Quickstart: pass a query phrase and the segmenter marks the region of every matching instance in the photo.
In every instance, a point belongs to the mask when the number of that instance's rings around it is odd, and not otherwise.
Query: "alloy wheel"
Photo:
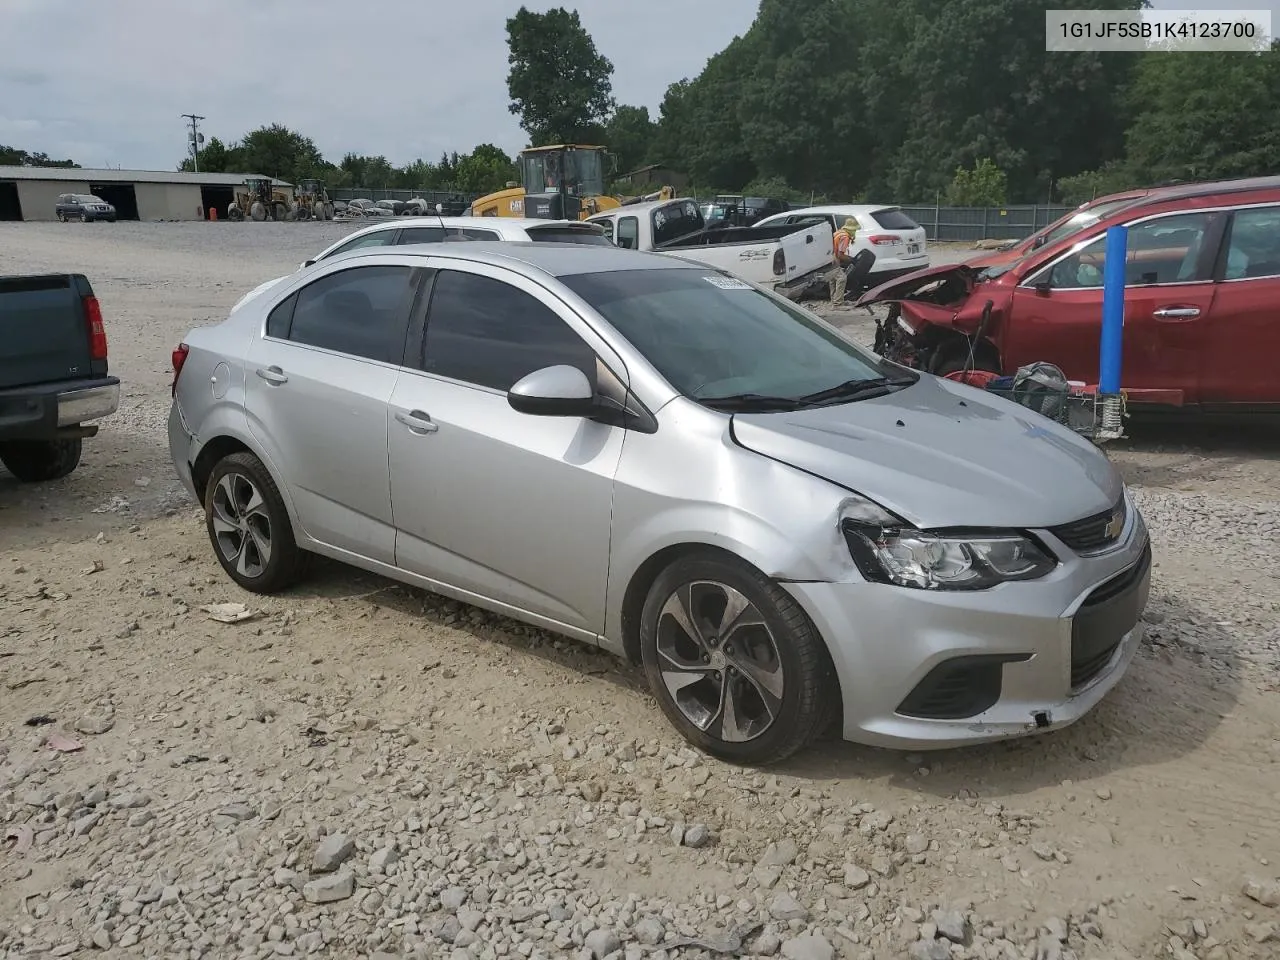
[[[658,617],[656,647],[662,681],[682,716],[700,730],[725,742],[748,742],[762,735],[771,727],[781,711],[784,689],[784,672],[776,641],[761,612],[738,589],[712,580],[685,583],[668,597]]]
[[[261,576],[269,564],[272,553],[272,530],[266,502],[261,493],[250,479],[242,474],[231,472],[219,478],[214,489],[211,520],[215,543],[224,560],[244,577],[253,578]]]

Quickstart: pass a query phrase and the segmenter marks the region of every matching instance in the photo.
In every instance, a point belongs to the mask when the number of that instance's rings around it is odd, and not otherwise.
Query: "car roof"
[[[1138,201],[1138,205],[1159,203],[1217,195],[1224,195],[1256,191],[1280,190],[1280,176],[1264,176],[1260,177],[1226,180],[1194,182],[1183,184],[1166,184],[1151,188],[1148,194]]]
[[[523,265],[521,272],[535,271],[555,277],[623,270],[696,269],[713,270],[717,268],[663,255],[607,246],[554,243],[493,241],[465,241],[412,244],[392,247],[364,248],[339,255],[334,261],[356,260],[378,255],[451,257],[499,266]]]

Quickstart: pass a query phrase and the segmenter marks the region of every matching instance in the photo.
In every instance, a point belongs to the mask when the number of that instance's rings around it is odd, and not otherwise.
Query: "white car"
[[[421,217],[402,217],[372,225],[352,233],[301,264],[298,270],[339,254],[362,248],[439,242],[478,241],[551,242],[614,246],[601,226],[589,222],[491,217],[454,217],[425,216]],[[233,310],[287,278],[278,277],[259,285],[239,300]]]
[[[784,224],[802,224],[823,221],[831,224],[833,231],[839,230],[847,219],[852,218],[858,222],[858,231],[851,252],[868,249],[877,257],[864,284],[870,288],[892,279],[930,266],[925,230],[896,206],[874,205],[827,205],[792,210],[758,221],[757,227]]]

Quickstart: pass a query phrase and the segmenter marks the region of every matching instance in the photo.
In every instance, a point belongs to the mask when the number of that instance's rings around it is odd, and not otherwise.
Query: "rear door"
[[[1213,266],[1227,216],[1220,211],[1161,213],[1130,224],[1126,257],[1126,277],[1121,386],[1134,402],[1180,405],[1198,402],[1201,356],[1206,344],[1207,324],[1214,300]],[[1103,276],[1105,268],[1105,233],[1096,233],[1023,278],[1014,291],[1009,321],[1002,325],[1001,348],[1006,372],[1037,360],[1059,365],[1070,379],[1096,384],[1099,374]]]
[[[1201,357],[1202,402],[1207,405],[1280,405],[1280,385],[1275,376],[1276,357],[1280,355],[1280,203],[1234,210],[1217,268],[1218,282]]]
[[[316,540],[381,562],[394,563],[394,544],[387,459],[389,401],[402,362],[411,301],[422,272],[406,263],[369,264],[335,269],[297,290],[269,312],[263,336],[255,336],[250,346],[246,375],[246,410],[249,427],[292,493],[301,528]]]

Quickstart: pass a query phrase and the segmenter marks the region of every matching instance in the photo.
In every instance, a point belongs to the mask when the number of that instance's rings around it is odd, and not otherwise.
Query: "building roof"
[[[160,171],[113,169],[14,166],[0,166],[0,180],[87,181],[107,183],[152,183],[206,185],[239,185],[248,177],[261,177],[261,174],[219,173],[192,173],[177,171]],[[272,178],[273,186],[293,186],[285,181]]]

